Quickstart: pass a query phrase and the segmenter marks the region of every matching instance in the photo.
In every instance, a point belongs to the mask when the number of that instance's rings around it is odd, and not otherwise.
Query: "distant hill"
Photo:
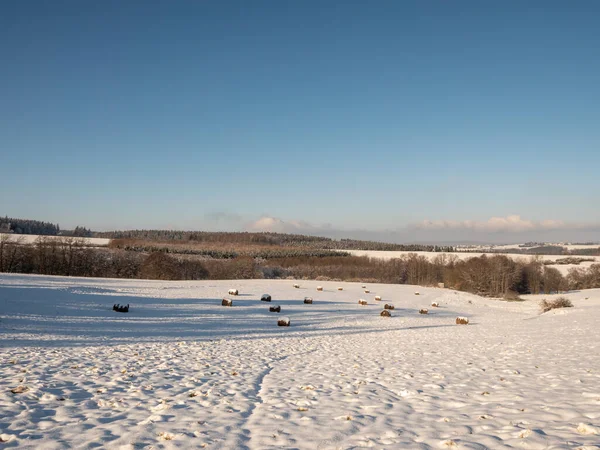
[[[334,239],[325,237],[267,232],[214,232],[192,231],[154,230],[129,230],[125,231],[97,232],[92,235],[96,237],[115,239],[140,239],[152,241],[186,241],[191,243],[230,244],[245,244],[269,246],[315,248],[337,250],[370,250],[393,251],[424,251],[435,252],[454,251],[453,247],[449,246],[428,245],[422,244],[398,244],[350,239]]]

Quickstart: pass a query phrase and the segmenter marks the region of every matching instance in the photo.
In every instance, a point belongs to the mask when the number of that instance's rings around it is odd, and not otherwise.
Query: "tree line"
[[[526,262],[515,260],[504,255],[483,256],[462,260],[453,255],[441,253],[431,260],[422,255],[411,253],[388,261],[365,257],[349,256],[299,256],[264,258],[241,256],[228,259],[205,259],[192,255],[173,255],[162,252],[143,253],[126,251],[122,249],[86,247],[81,241],[69,238],[59,239],[39,239],[34,245],[20,245],[4,236],[0,240],[0,272],[72,276],[177,280],[283,278],[371,282],[433,286],[443,282],[449,288],[492,297],[513,297],[523,294],[553,293],[576,289],[600,288],[600,263],[587,268],[572,268],[565,277],[556,268],[544,265],[541,260],[534,258]]]
[[[56,235],[60,233],[60,228],[58,224],[36,220],[12,218],[5,216],[4,218],[0,217],[0,230],[18,234]]]

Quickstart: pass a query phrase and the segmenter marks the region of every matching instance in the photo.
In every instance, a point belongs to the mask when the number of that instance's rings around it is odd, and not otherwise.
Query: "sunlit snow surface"
[[[369,295],[356,283],[281,280],[174,282],[1,275],[0,279],[0,448],[62,449],[67,448],[153,449],[164,448],[254,449],[285,448],[318,449],[384,448],[413,449],[531,449],[600,448],[600,289],[567,294],[576,307],[539,315],[538,297],[510,303],[442,289],[368,283]],[[387,302],[395,305],[391,319],[378,315]],[[112,311],[114,303],[130,304],[129,314]],[[291,327],[277,327],[277,318],[290,317]],[[469,317],[470,325],[455,325],[456,316]],[[233,298],[233,308],[220,306],[223,297]],[[282,314],[268,312],[273,305],[282,305]],[[259,301],[265,292],[272,295],[272,303]],[[239,296],[228,296],[229,288],[239,288]],[[313,305],[302,303],[306,295],[314,299]],[[417,313],[422,307],[430,311],[426,316]],[[361,307],[357,299],[364,298],[369,304]]]

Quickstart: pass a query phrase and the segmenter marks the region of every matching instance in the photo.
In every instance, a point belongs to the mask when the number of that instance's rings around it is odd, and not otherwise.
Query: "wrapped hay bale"
[[[228,294],[231,295],[238,295],[239,293],[237,289],[229,289]]]
[[[278,327],[279,326],[283,326],[288,327],[290,326],[290,319],[286,317],[282,317],[284,318],[280,318],[277,322]]]
[[[469,324],[469,319],[466,317],[457,317],[456,320],[456,324],[462,324],[466,325]]]
[[[428,314],[428,309],[420,309],[419,312],[419,314]]]
[[[393,310],[395,309],[394,305],[389,304],[385,304],[384,306],[384,310]]]
[[[380,301],[382,300],[381,296],[375,296],[375,301]]]
[[[277,306],[273,306],[269,307],[269,312],[273,312],[280,313],[281,311],[281,306],[279,305],[275,305]]]
[[[316,290],[319,291],[323,291],[323,287],[321,286],[317,286]]]
[[[263,294],[261,297],[261,301],[270,302],[271,302],[271,296],[268,294]]]
[[[299,284],[294,284],[293,287],[296,288],[300,288]]]
[[[380,315],[383,317],[391,317],[391,313],[390,310],[386,309],[382,310],[384,311],[381,311]]]
[[[439,303],[437,302],[432,302],[431,306],[434,307],[439,307]]]
[[[343,291],[343,287],[338,287],[337,290],[339,291]]]
[[[359,299],[358,302],[358,304],[364,306],[368,304],[366,300],[363,299]]]
[[[222,301],[222,306],[228,307],[232,307],[232,301],[231,299],[223,298]]]
[[[419,291],[415,291],[414,295],[415,294],[416,295],[420,295]]]
[[[313,303],[313,299],[310,297],[305,297],[304,300],[304,304],[311,304]]]
[[[370,293],[370,290],[369,289],[365,289],[364,292],[364,293],[368,293],[366,294]]]

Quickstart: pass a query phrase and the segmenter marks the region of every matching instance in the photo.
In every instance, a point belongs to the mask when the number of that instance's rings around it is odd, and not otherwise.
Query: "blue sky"
[[[59,222],[64,228],[79,224],[94,228],[256,229],[263,226],[293,231],[402,232],[400,239],[412,240],[416,230],[428,229],[427,239],[451,239],[459,231],[480,240],[510,240],[505,233],[552,230],[559,239],[600,238],[600,57],[600,3],[593,1],[424,2],[420,1],[240,1],[123,2],[30,1],[0,2],[0,214]],[[507,219],[507,227],[486,226],[492,217],[520,216],[521,222]]]

